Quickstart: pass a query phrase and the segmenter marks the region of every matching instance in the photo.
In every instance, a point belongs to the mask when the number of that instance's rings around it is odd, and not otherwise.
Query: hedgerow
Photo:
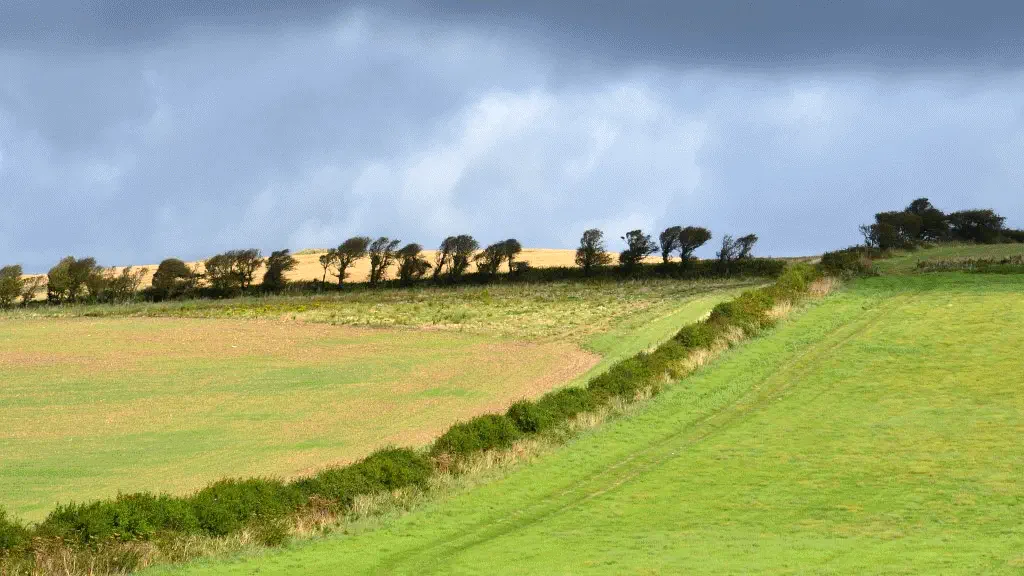
[[[780,303],[797,301],[806,294],[811,283],[821,275],[821,269],[803,263],[789,266],[772,286],[748,291],[732,301],[716,306],[705,321],[683,327],[672,339],[651,351],[642,352],[611,367],[608,371],[591,379],[586,386],[554,390],[534,400],[517,401],[504,414],[487,414],[453,425],[426,450],[386,447],[349,466],[328,468],[312,476],[288,482],[265,478],[220,480],[189,496],[154,495],[149,493],[128,494],[94,502],[59,506],[44,521],[27,528],[9,518],[0,508],[0,573],[4,573],[4,559],[20,555],[22,565],[30,565],[37,557],[33,541],[57,542],[74,550],[92,549],[111,543],[163,538],[171,540],[196,535],[223,537],[247,528],[264,545],[279,545],[288,538],[288,519],[310,506],[325,507],[338,514],[350,509],[357,497],[415,486],[424,489],[443,461],[461,460],[483,451],[506,449],[525,435],[540,434],[614,399],[632,401],[643,391],[657,393],[666,381],[680,377],[683,360],[696,350],[710,347],[736,329],[750,335],[774,323],[770,311]]]

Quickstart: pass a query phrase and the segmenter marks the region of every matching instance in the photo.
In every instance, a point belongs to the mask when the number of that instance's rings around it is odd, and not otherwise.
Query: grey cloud
[[[837,2],[814,0],[779,0],[767,3],[747,0],[559,0],[500,0],[486,3],[470,0],[389,0],[375,3],[313,0],[229,0],[215,3],[195,0],[88,0],[81,2],[59,1],[43,3],[9,1],[0,7],[0,42],[17,47],[117,46],[158,43],[188,30],[218,28],[263,31],[316,26],[353,8],[388,13],[422,23],[463,23],[518,37],[529,35],[552,51],[560,49],[572,61],[689,64],[721,66],[762,66],[776,64],[819,66],[947,67],[958,63],[1010,67],[1024,63],[1024,12],[1016,0],[868,0]]]
[[[921,194],[947,209],[990,205],[1024,227],[1022,156],[1024,149],[1024,75],[1013,70],[890,73],[839,69],[725,70],[717,66],[618,66],[577,74],[566,71],[565,60],[526,38],[463,23],[433,24],[357,9],[313,25],[275,30],[197,29],[152,43],[80,50],[73,55],[51,50],[0,50],[0,204],[0,262],[18,261],[39,272],[67,253],[95,255],[107,265],[155,261],[166,256],[196,258],[233,247],[299,248],[330,245],[353,233],[384,234],[431,245],[448,233],[469,232],[486,241],[514,235],[531,246],[570,247],[584,227],[601,226],[614,238],[631,228],[701,223],[720,234],[758,232],[764,253],[806,254],[856,241],[856,227],[880,207],[899,207]]]

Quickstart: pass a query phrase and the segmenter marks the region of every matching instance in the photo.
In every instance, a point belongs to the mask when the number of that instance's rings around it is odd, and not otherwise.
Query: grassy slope
[[[1002,244],[984,245],[962,244],[948,244],[933,248],[907,252],[890,259],[875,261],[875,268],[880,272],[887,275],[912,273],[916,271],[918,262],[924,261],[955,260],[967,258],[1002,258],[1013,256],[1024,255],[1024,244]]]
[[[1024,395],[1019,394],[1024,362],[1018,344],[1024,337],[1024,278],[1008,276],[933,275],[860,281],[765,337],[735,350],[717,364],[664,393],[634,417],[617,421],[500,480],[386,523],[382,529],[346,537],[336,537],[231,563],[206,562],[180,571],[191,574],[489,573],[961,573],[1019,573],[1024,570],[1023,485],[1019,480],[1024,461],[1019,440],[1024,431]]]
[[[24,518],[37,519],[61,502],[114,495],[118,491],[159,490],[183,492],[224,476],[288,475],[357,458],[384,444],[415,445],[429,441],[455,420],[502,407],[517,399],[563,384],[579,370],[559,379],[554,378],[579,344],[605,357],[593,370],[669,337],[676,326],[693,321],[736,290],[717,290],[718,284],[649,284],[631,297],[620,285],[604,284],[572,291],[570,285],[556,285],[549,293],[518,288],[509,294],[499,290],[485,299],[482,290],[471,290],[461,305],[471,319],[473,330],[349,330],[321,324],[167,318],[0,318],[0,363],[5,373],[0,402],[0,503]],[[564,327],[550,325],[542,316],[544,308],[591,321],[589,337],[553,343]],[[237,302],[194,303],[210,316],[250,318],[263,312],[238,314]],[[377,302],[374,317],[396,316],[411,306],[407,300]],[[508,325],[516,326],[518,336],[541,334],[541,342],[527,344],[507,341]],[[432,291],[426,294],[448,302],[449,292]],[[298,300],[284,298],[280,304],[302,306]],[[427,300],[421,309],[441,308]],[[79,308],[86,314],[103,308]]]

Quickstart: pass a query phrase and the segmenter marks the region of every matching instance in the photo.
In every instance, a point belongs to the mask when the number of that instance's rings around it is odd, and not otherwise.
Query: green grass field
[[[0,316],[0,503],[19,517],[37,521],[58,503],[114,496],[119,491],[166,491],[184,493],[226,476],[290,476],[353,460],[387,444],[416,446],[427,443],[457,420],[502,408],[520,398],[531,397],[604,369],[610,362],[668,338],[682,324],[693,321],[746,284],[739,283],[648,282],[623,284],[521,286],[344,294],[320,299],[278,298],[149,305],[48,308],[9,311]]]
[[[770,334],[732,350],[714,364],[669,389],[629,417],[615,420],[494,481],[427,504],[411,513],[384,521],[379,528],[350,535],[337,535],[231,561],[217,560],[155,571],[159,574],[494,574],[724,574],[751,573],[1020,574],[1024,569],[1024,449],[1024,396],[1021,389],[1024,370],[1024,276],[931,274],[863,279],[802,311]]]
[[[992,258],[999,259],[1014,256],[1024,256],[1024,244],[999,244],[985,245],[963,244],[950,244],[927,249],[901,253],[895,257],[876,261],[874,265],[879,272],[887,275],[915,273],[919,262],[954,261],[969,258]]]

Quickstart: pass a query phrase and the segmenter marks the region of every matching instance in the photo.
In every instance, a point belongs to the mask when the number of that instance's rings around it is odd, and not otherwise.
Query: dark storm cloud
[[[391,0],[376,3],[305,0],[229,0],[220,2],[188,0],[101,0],[38,2],[16,0],[0,6],[0,41],[9,46],[109,46],[127,43],[158,42],[187,28],[217,26],[250,29],[275,29],[285,26],[308,26],[336,16],[353,7],[389,13],[422,21],[468,23],[515,34],[530,34],[553,50],[561,49],[577,58],[601,61],[652,62],[724,65],[817,64],[924,66],[947,66],[965,62],[1004,66],[1024,62],[1024,9],[1017,0],[867,0],[853,1],[797,0],[758,1],[746,0],[561,0],[506,0],[481,2],[470,0]]]

